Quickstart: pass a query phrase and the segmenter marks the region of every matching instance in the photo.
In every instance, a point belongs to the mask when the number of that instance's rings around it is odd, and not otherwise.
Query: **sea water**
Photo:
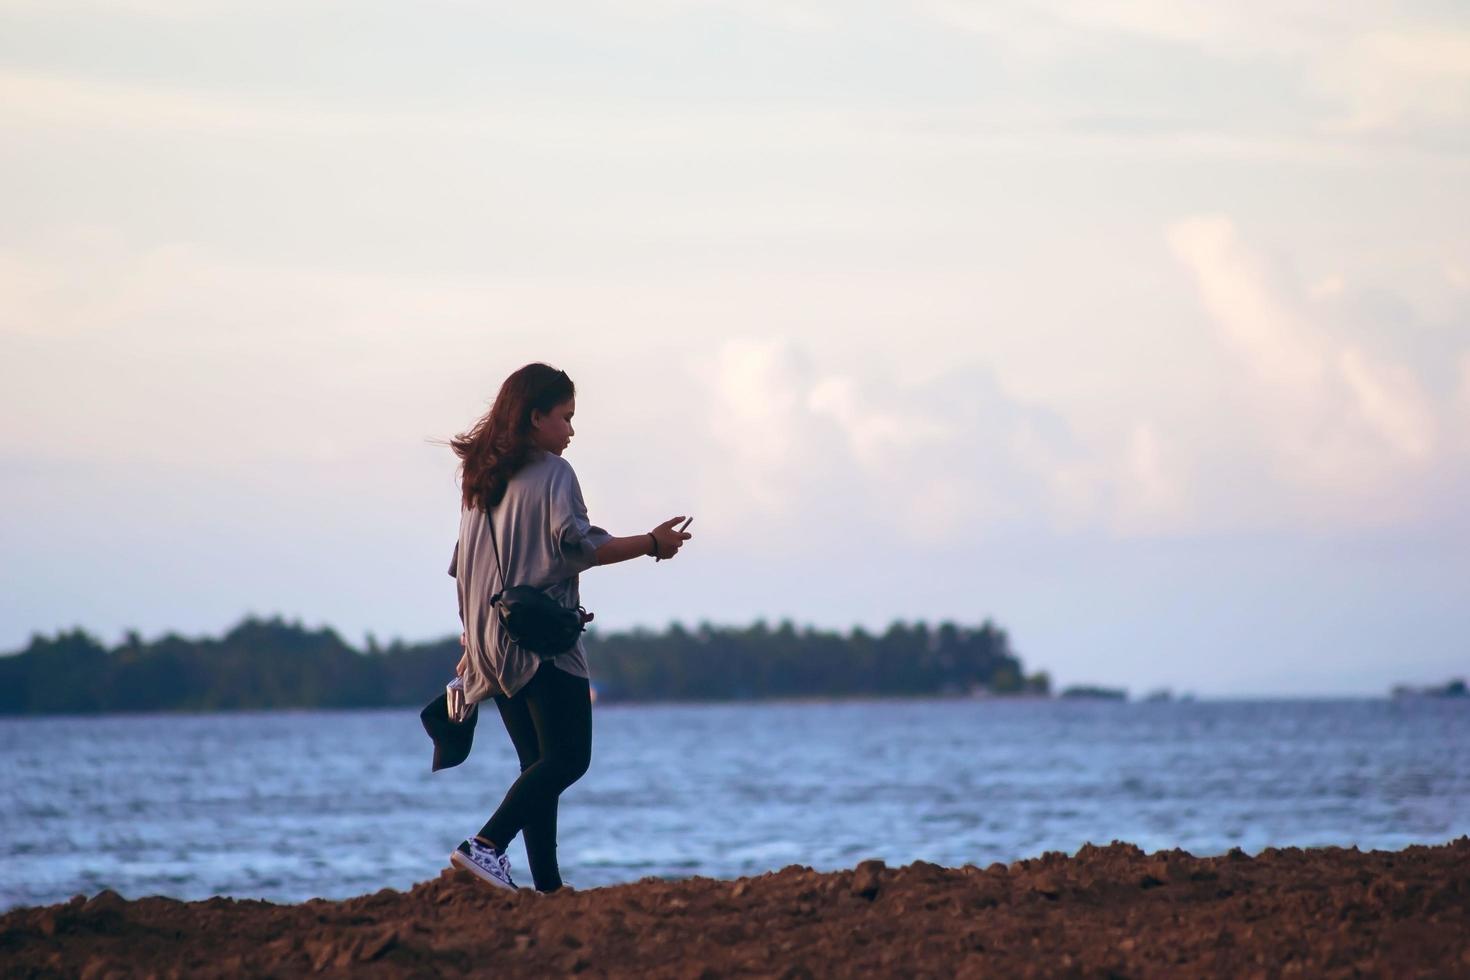
[[[921,859],[947,865],[988,864],[1120,839],[1150,850],[1179,847],[1200,855],[1287,845],[1395,849],[1470,834],[1470,701],[1294,701],[1145,703],[981,700],[876,701],[596,706],[592,769],[562,797],[559,839],[563,876],[581,889],[658,876],[742,876],[795,864],[835,870],[874,856],[896,865]],[[216,895],[290,901],[404,888],[439,873],[453,845],[480,828],[519,771],[496,714],[484,713],[470,759],[458,768],[430,774],[431,746],[413,710],[0,719],[0,908],[49,903],[111,887],[129,898],[159,893],[189,900]],[[510,854],[523,882],[529,881],[519,841]]]

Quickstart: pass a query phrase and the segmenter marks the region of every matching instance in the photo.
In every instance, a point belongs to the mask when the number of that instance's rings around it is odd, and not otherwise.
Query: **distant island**
[[[1128,696],[1126,690],[1122,689],[1088,685],[1066,687],[1060,692],[1059,697],[1066,699],[1099,700],[1126,701]]]
[[[1392,688],[1391,695],[1395,700],[1409,700],[1425,698],[1463,698],[1470,697],[1470,688],[1464,678],[1457,678],[1440,685],[1417,687],[1406,685],[1397,685]]]
[[[442,689],[461,653],[457,635],[411,645],[397,640],[383,647],[369,634],[363,650],[351,646],[330,628],[310,629],[282,619],[249,617],[219,638],[186,638],[172,633],[146,642],[134,631],[111,649],[81,629],[34,637],[25,649],[0,657],[0,715],[418,706]],[[879,634],[855,629],[846,634],[760,622],[748,627],[672,625],[661,631],[588,632],[586,641],[597,697],[604,702],[701,701],[813,697],[932,696],[1050,697],[1052,683],[1044,671],[1027,675],[1004,630],[987,621],[976,627],[895,623]],[[1126,693],[1095,687],[1066,691],[1069,696],[1119,698]]]

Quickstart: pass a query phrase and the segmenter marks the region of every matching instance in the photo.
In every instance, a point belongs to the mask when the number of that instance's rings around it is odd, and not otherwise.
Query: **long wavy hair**
[[[566,373],[543,363],[530,363],[512,373],[503,383],[490,409],[469,430],[454,437],[449,444],[461,461],[462,502],[467,507],[477,507],[487,513],[503,499],[509,480],[526,462],[534,446],[531,434],[531,417],[534,409],[546,413],[575,396],[575,385]]]

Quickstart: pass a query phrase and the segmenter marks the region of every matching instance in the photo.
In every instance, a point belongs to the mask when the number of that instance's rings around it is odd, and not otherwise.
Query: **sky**
[[[623,535],[690,513],[695,537],[675,562],[620,564],[584,575],[583,598],[603,628],[788,620],[824,628],[994,619],[1029,668],[1063,684],[1096,683],[1221,697],[1366,695],[1470,673],[1470,13],[1463,3],[1157,0],[852,2],[673,0],[548,3],[0,0],[0,651],[75,625],[115,643],[126,630],[218,635],[249,612],[335,627],[348,641],[439,638],[459,631],[448,561],[457,526],[456,462],[443,441],[473,424],[509,372],[534,359],[567,369],[578,386],[574,463],[594,522]]]

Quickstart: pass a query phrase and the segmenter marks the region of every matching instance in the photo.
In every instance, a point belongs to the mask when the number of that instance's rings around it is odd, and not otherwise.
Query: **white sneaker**
[[[509,890],[518,890],[511,877],[510,863],[506,855],[472,838],[460,843],[450,856],[450,863],[473,874],[492,885]]]

